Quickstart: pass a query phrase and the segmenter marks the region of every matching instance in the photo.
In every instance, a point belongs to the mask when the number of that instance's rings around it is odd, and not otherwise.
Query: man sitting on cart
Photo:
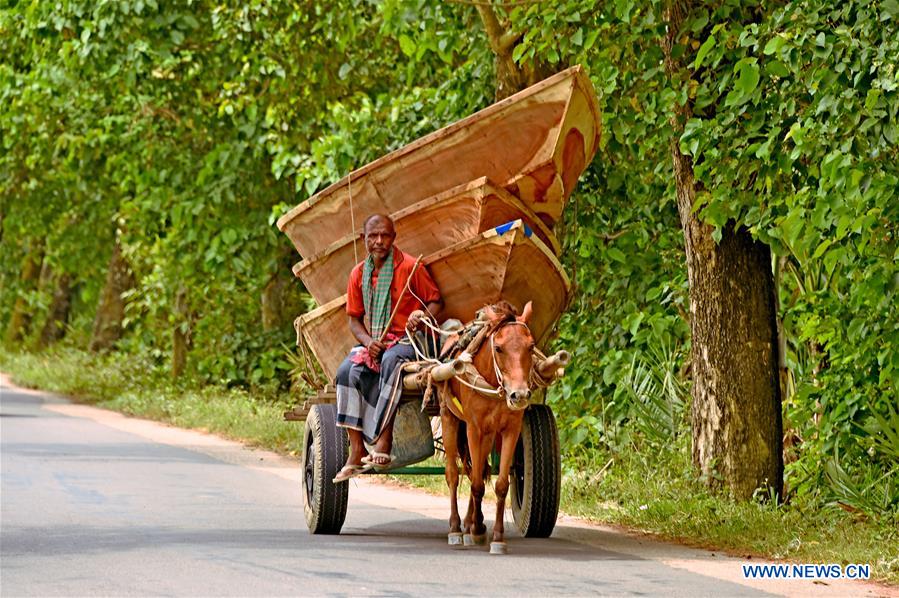
[[[349,457],[345,465],[334,479],[335,483],[342,482],[369,469],[387,467],[391,461],[393,421],[400,394],[399,365],[415,358],[414,349],[405,336],[405,330],[415,331],[422,326],[422,308],[436,319],[443,305],[439,290],[425,267],[393,245],[396,235],[393,222],[387,215],[375,214],[366,219],[363,228],[363,236],[368,254],[367,258],[355,266],[349,277],[346,308],[350,330],[359,343],[339,367],[336,376],[337,425],[346,428],[350,443]],[[363,441],[373,447],[368,454]]]

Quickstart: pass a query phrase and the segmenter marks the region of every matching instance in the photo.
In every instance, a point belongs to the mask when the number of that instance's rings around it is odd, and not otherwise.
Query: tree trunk
[[[20,342],[28,334],[33,316],[26,295],[37,287],[44,257],[44,247],[42,239],[30,243],[22,263],[20,278],[20,287],[7,328],[5,336],[5,343],[10,346]]]
[[[109,349],[122,336],[122,324],[125,313],[125,301],[122,295],[135,286],[134,278],[122,253],[120,241],[117,236],[110,261],[106,280],[96,314],[90,346],[90,351],[101,351]]]
[[[520,40],[522,35],[513,31],[507,31],[500,22],[493,8],[486,4],[477,4],[476,6],[495,57],[495,73],[496,79],[495,100],[500,101],[527,87],[536,83],[552,74],[553,70],[545,63],[537,61],[521,65],[516,64],[512,57],[514,48]]]
[[[38,348],[45,348],[63,338],[65,334],[68,321],[72,295],[71,275],[64,273],[56,275],[51,273],[49,282],[53,285],[53,292],[47,318],[41,331],[38,341]]]
[[[736,499],[747,500],[760,488],[782,493],[783,475],[781,399],[778,375],[778,353],[774,282],[769,247],[752,239],[745,229],[727,225],[718,244],[712,238],[713,228],[699,220],[693,210],[697,188],[690,158],[680,152],[678,140],[692,109],[687,105],[678,108],[671,120],[674,130],[671,146],[679,212],[685,239],[685,249],[690,289],[690,314],[693,382],[692,391],[693,463],[710,486],[724,488]],[[691,7],[689,2],[672,1],[666,8],[667,33],[663,43],[667,73],[676,89],[688,75],[681,61],[671,56],[678,34]]]
[[[186,370],[187,361],[187,357],[190,347],[190,320],[186,289],[180,288],[176,295],[174,309],[175,320],[172,335],[173,350],[172,357],[172,377],[175,379],[180,378]]]
[[[297,279],[293,276],[291,267],[295,257],[292,246],[283,243],[277,251],[278,257],[274,272],[262,291],[261,296],[261,315],[263,330],[268,331],[278,329],[285,329],[292,330],[294,320],[303,310],[301,287]]]

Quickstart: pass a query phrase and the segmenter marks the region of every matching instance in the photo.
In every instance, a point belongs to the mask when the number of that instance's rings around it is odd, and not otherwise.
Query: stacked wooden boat
[[[520,308],[529,300],[535,304],[531,327],[535,337],[543,341],[567,304],[570,283],[557,258],[560,245],[551,231],[580,175],[593,158],[600,139],[600,120],[594,89],[581,67],[576,65],[475,114],[420,139],[357,170],[288,212],[277,223],[304,259],[293,270],[321,306],[298,319],[298,329],[327,376],[332,380],[337,368],[355,342],[348,328],[345,310],[347,277],[354,264],[365,257],[365,247],[360,237],[362,220],[373,213],[389,213],[395,221],[398,247],[411,255],[422,255],[445,300],[444,317],[470,321],[481,306],[504,298]]]

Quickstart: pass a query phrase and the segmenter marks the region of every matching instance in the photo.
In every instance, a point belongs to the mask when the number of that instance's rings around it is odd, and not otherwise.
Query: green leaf
[[[877,89],[872,89],[868,91],[865,102],[865,108],[869,111],[873,110],[877,103],[881,93],[881,90]]]
[[[583,32],[582,28],[578,28],[574,34],[571,38],[571,43],[578,46],[582,45],[584,40],[583,37]]]
[[[636,335],[638,329],[646,314],[640,311],[630,322],[628,331],[632,336]]]
[[[765,46],[763,52],[765,55],[769,55],[774,54],[783,46],[786,40],[779,35],[777,35],[769,40]]]
[[[710,36],[700,47],[697,53],[696,58],[694,62],[694,69],[699,69],[701,66],[704,59],[708,54],[712,50],[716,44],[716,39],[714,36]]]
[[[760,79],[759,69],[753,58],[751,62],[745,62],[739,71],[739,76],[735,84],[735,88],[741,92],[744,97],[748,96],[757,88]]]
[[[813,254],[812,253],[811,259],[813,260],[817,259],[823,255],[832,244],[832,239],[826,239],[821,242]]]
[[[619,249],[614,247],[610,247],[606,252],[609,258],[613,260],[624,264],[627,260],[626,255]]]
[[[772,75],[783,78],[783,77],[787,77],[790,73],[786,66],[782,62],[774,60],[776,61],[769,61],[765,63],[765,68],[766,72]]]
[[[399,37],[399,41],[401,50],[406,56],[410,57],[414,55],[416,49],[416,45],[412,38],[405,34],[401,34]]]
[[[526,44],[520,43],[515,46],[512,53],[512,57],[513,61],[518,62],[520,61],[527,48]]]

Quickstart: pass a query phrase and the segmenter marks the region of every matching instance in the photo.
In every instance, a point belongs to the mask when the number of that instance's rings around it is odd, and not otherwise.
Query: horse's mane
[[[514,321],[519,314],[517,310],[512,304],[505,300],[501,300],[496,303],[486,306],[485,311],[489,319],[495,324],[499,324]]]
[[[446,337],[440,353],[440,360],[456,355],[464,349],[472,339],[473,333],[481,328],[475,327],[472,332],[471,325],[478,325],[482,328],[486,319],[486,324],[489,330],[494,330],[502,325],[516,320],[519,312],[512,304],[505,300],[501,300],[493,304],[486,305],[480,310],[474,322],[469,322],[466,328],[472,335],[463,340],[464,331],[458,331]]]

